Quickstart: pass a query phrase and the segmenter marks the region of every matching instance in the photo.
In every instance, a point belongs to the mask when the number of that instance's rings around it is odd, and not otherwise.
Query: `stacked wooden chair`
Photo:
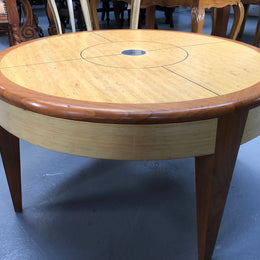
[[[244,31],[245,25],[247,18],[250,5],[251,4],[259,5],[260,7],[260,0],[242,0],[245,9],[245,13],[242,25],[239,33],[238,38],[240,40]],[[259,14],[258,21],[257,23],[255,35],[253,44],[255,45],[253,46],[258,46],[260,42],[260,12]]]
[[[48,0],[48,4],[52,14],[56,28],[57,32],[57,34],[61,34],[65,31],[62,28],[60,17],[58,11],[55,0]],[[85,21],[86,27],[88,31],[93,30],[92,22],[91,17],[91,12],[89,2],[88,0],[80,0],[81,7],[83,14],[83,16]],[[72,0],[67,0],[67,4],[69,12],[70,21],[72,30],[72,32],[76,32],[75,19]]]

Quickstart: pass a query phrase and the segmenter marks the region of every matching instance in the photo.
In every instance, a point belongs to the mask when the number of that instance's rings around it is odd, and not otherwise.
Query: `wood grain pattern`
[[[15,1],[12,1],[8,0],[6,1],[5,2],[6,8],[8,16],[8,21],[6,21],[10,24],[19,25],[19,18],[17,9],[17,5]]]
[[[253,107],[259,105],[260,86],[259,82],[260,68],[260,58],[259,49],[255,49],[245,45],[214,37],[186,33],[148,30],[114,30],[110,31],[87,32],[63,35],[39,40],[2,52],[0,58],[0,77],[1,81],[0,92],[1,98],[19,107],[47,115],[69,119],[95,122],[112,123],[170,123],[206,119],[218,116],[248,107]],[[122,50],[132,48],[145,49],[147,55],[131,57],[120,54]]]
[[[237,156],[247,118],[248,111],[242,111],[244,112],[231,114],[225,117],[218,119],[218,124],[215,150],[214,154],[200,157],[197,157],[195,161],[196,167],[196,183],[197,205],[197,218],[198,240],[198,250],[199,260],[210,260],[212,256],[216,240],[230,185]]]
[[[95,158],[126,160],[151,160],[181,158],[196,156],[207,154],[214,152],[216,127],[217,121],[216,119],[193,122],[170,124],[139,125],[117,124],[109,124],[82,122],[78,122],[74,120],[68,120],[46,116],[21,109],[0,101],[0,124],[8,131],[16,136],[33,144],[52,150],[70,154]]]
[[[148,160],[169,159],[199,156],[213,153],[215,148],[215,140],[217,123],[217,119],[198,121],[183,123],[144,125],[112,124],[81,122],[50,117],[20,109],[4,102],[0,100],[0,124],[7,130],[14,135],[35,145],[60,152],[76,155],[97,158],[131,160]],[[256,137],[260,134],[260,106],[249,111],[249,114],[242,141],[244,143]]]

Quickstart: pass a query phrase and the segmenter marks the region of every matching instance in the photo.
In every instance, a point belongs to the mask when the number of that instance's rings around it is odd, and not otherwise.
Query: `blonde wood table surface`
[[[154,30],[107,30],[105,31],[85,32],[48,37],[15,46],[0,53],[0,135],[1,153],[15,210],[22,211],[19,143],[19,138],[39,146],[60,152],[88,157],[125,160],[153,160],[195,157],[197,209],[198,247],[199,259],[211,259],[236,159],[240,145],[260,135],[260,56],[259,49],[233,41],[199,34]]]

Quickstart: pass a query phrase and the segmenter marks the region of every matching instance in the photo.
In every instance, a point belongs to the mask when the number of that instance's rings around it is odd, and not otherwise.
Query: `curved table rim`
[[[106,103],[76,100],[67,98],[57,97],[30,90],[23,87],[7,79],[0,70],[0,78],[2,81],[0,84],[0,98],[6,102],[23,109],[49,116],[72,120],[102,123],[135,124],[143,124],[172,123],[202,120],[219,117],[227,114],[246,109],[257,107],[260,103],[260,82],[245,89],[224,95],[209,98],[186,101],[165,103],[147,104],[134,104]],[[7,49],[0,53],[0,60],[9,52],[26,44],[30,44],[31,41]],[[247,44],[228,39],[224,39],[249,47],[260,53],[260,49]],[[215,37],[217,36],[202,35],[206,37]],[[94,33],[92,32],[78,32],[81,33]],[[174,32],[177,33],[191,33],[185,32]],[[62,37],[57,35],[52,37]]]

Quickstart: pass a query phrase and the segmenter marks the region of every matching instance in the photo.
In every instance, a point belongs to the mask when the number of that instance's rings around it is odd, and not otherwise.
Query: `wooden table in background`
[[[144,1],[141,2],[141,6],[144,6],[146,10],[146,14],[145,29],[155,29],[156,19],[155,15],[156,13],[156,5],[159,5],[171,7],[188,7],[192,8],[195,7],[191,14],[191,29],[197,32],[201,32],[203,26],[205,13],[202,9],[214,7],[217,8],[216,17],[216,25],[212,32],[213,35],[222,37],[226,37],[231,5],[235,5],[241,1],[235,0],[228,1],[226,0],[195,1],[179,0],[174,0],[162,1],[158,0],[150,1]],[[98,18],[97,9],[100,0],[91,0],[90,4],[92,12],[93,22],[94,29],[99,29],[99,22]],[[118,24],[120,24],[119,20],[120,20],[118,11],[116,6],[115,13],[116,19]],[[113,3],[115,7],[117,1],[123,1],[127,3],[127,4],[131,4],[131,0],[114,0]]]
[[[226,37],[227,31],[228,22],[230,14],[230,6],[226,6],[222,8],[217,8],[216,19],[216,28],[214,28],[214,30],[213,35],[222,37]],[[155,6],[150,6],[146,8],[146,29],[154,29],[155,27],[156,19],[155,15],[156,11],[156,6],[154,5]]]
[[[19,138],[39,146],[52,150],[65,153],[96,158],[127,160],[153,160],[195,157],[197,210],[198,246],[199,259],[211,259],[237,155],[240,145],[260,135],[260,56],[259,49],[229,40],[199,34],[154,30],[107,30],[105,31],[84,32],[50,37],[26,43],[7,49],[0,53],[0,135],[1,153],[11,194],[16,212],[22,210],[19,145]]]

